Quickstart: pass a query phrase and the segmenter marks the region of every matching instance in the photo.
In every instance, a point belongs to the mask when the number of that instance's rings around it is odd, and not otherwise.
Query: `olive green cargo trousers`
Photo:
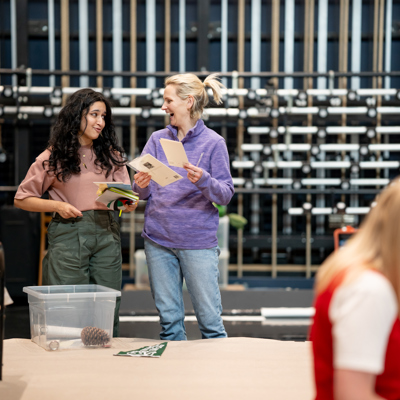
[[[121,290],[122,274],[122,261],[120,231],[119,224],[115,221],[113,211],[101,210],[82,211],[83,217],[64,219],[58,213],[54,216],[48,227],[48,251],[43,261],[43,285],[64,285],[95,284],[102,285],[117,290]],[[114,320],[114,338],[119,335],[119,316],[120,297],[117,297]]]

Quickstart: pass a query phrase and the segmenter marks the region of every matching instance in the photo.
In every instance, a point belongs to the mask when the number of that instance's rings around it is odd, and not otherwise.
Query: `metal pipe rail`
[[[189,71],[200,77],[205,77],[213,72],[217,72],[221,78],[284,78],[288,77],[299,78],[313,78],[324,77],[328,78],[351,77],[355,76],[362,77],[393,77],[400,76],[400,71],[375,71],[341,72],[336,71],[316,72],[303,72],[299,71],[293,72],[273,72],[269,71],[257,72],[233,71],[229,72],[211,71]],[[84,71],[85,76],[93,76],[114,77],[118,76],[127,77],[157,77],[161,78],[170,76],[175,74],[179,74],[179,71],[172,71],[170,72],[162,71]],[[52,75],[59,76],[81,76],[83,71],[73,70],[53,70],[25,68],[0,68],[0,74],[11,75],[43,75],[48,76]]]
[[[295,152],[311,152],[314,156],[321,152],[349,152],[358,151],[361,155],[366,155],[370,152],[391,151],[396,152],[400,151],[400,144],[395,143],[377,144],[353,144],[349,143],[317,144],[312,144],[297,143],[287,144],[282,143],[278,144],[267,145],[257,144],[242,144],[242,150],[248,152],[252,152],[256,151],[261,152],[268,156],[275,152],[284,152],[288,151]],[[234,168],[244,168],[251,169],[256,165],[256,161],[244,161],[239,160],[231,162]],[[275,161],[283,168],[301,168],[300,161],[287,161],[285,165],[280,161]],[[363,168],[369,168],[365,161]],[[321,163],[320,168],[327,168],[322,165]],[[317,167],[318,167],[318,164],[313,164]],[[266,164],[263,166],[267,166],[270,164]]]
[[[309,164],[305,161],[264,161],[261,165],[267,169],[302,169],[305,165],[312,169],[333,169],[350,168],[356,165],[360,169],[375,169],[380,168],[395,169],[400,168],[400,161],[363,161],[359,162],[343,161],[311,161]],[[234,160],[235,168],[243,168],[237,166]],[[303,172],[307,173],[310,171],[305,171]]]
[[[400,126],[333,126],[326,126],[322,127],[312,126],[307,127],[299,126],[286,127],[282,126],[278,127],[277,129],[269,127],[251,126],[247,128],[247,132],[251,135],[261,135],[268,134],[276,137],[276,133],[283,135],[287,133],[292,135],[317,134],[317,136],[322,138],[328,135],[350,134],[354,135],[355,134],[359,135],[366,134],[369,138],[375,137],[376,133],[387,134],[400,134]],[[254,151],[249,148],[253,144],[246,144],[250,150],[245,150],[242,145],[243,151]]]
[[[259,117],[264,118],[270,116],[254,108],[250,108],[246,110],[237,108],[206,108],[205,113],[206,117],[233,118],[255,118]],[[159,108],[133,107],[113,107],[113,116],[129,116],[133,115],[140,116],[144,118],[155,117],[164,117],[166,113]],[[38,115],[43,114],[47,109],[51,116],[56,114],[60,111],[60,107],[46,106],[2,106],[2,114],[11,114],[24,113],[28,115]],[[320,108],[314,107],[310,110],[299,108],[279,107],[280,114],[298,115],[313,114],[318,114]],[[345,107],[339,112],[328,110],[328,113],[340,115],[345,114],[355,114],[353,115],[367,114],[369,109],[366,107]],[[400,107],[378,107],[375,112],[390,115],[400,115]],[[270,135],[274,132],[278,132],[279,128],[274,130],[270,130]]]
[[[296,180],[292,178],[256,178],[251,181],[256,185],[261,186],[265,185],[270,186],[278,185],[280,186],[293,185],[296,189],[295,185],[299,188],[302,186],[340,186],[344,189],[349,188],[352,186],[385,186],[389,184],[390,180],[385,178],[359,178],[355,179],[343,180],[340,178],[305,178]]]
[[[300,179],[288,178],[252,178],[254,179],[239,178],[233,177],[233,182],[234,186],[245,186],[248,190],[254,186],[291,186],[295,191],[295,193],[304,186],[318,186],[339,187],[343,189],[342,194],[365,194],[358,189],[351,193],[351,187],[366,186],[382,187],[389,185],[390,179],[386,178],[353,178],[349,179],[333,178],[304,178]],[[326,188],[325,188],[319,192],[322,193],[326,193]]]
[[[367,89],[359,89],[354,91],[346,89],[309,89],[304,91],[295,89],[274,89],[272,93],[283,98],[287,96],[305,98],[308,96],[322,96],[333,97],[346,96],[353,98],[371,96],[393,96],[400,100],[400,90],[394,88],[388,89],[376,89],[371,88]],[[0,95],[5,90],[11,90],[15,93],[22,94],[41,95],[52,94],[56,91],[58,96],[65,94],[71,94],[80,89],[80,87],[71,87],[43,86],[8,86],[0,85]],[[162,97],[164,92],[164,88],[129,88],[115,87],[111,88],[105,87],[92,87],[92,89],[97,91],[102,92],[108,96],[145,96]],[[222,90],[222,95],[233,96],[247,96],[250,100],[255,100],[256,96],[263,97],[267,97],[272,94],[270,89],[263,89],[230,88]],[[290,107],[294,109],[311,110],[318,109],[317,107]],[[341,107],[330,107],[336,110],[341,109]],[[6,96],[10,98],[12,94]],[[341,111],[335,113],[342,113]]]
[[[288,214],[293,216],[297,215],[306,215],[307,213],[311,213],[311,215],[325,215],[338,214],[334,208],[326,207],[324,208],[320,207],[313,207],[307,211],[303,208],[292,208],[288,209]],[[365,215],[370,211],[370,207],[347,207],[344,211],[343,215]]]
[[[235,193],[240,194],[252,194],[254,193],[268,195],[283,195],[285,194],[302,195],[324,194],[330,196],[347,194],[350,195],[360,195],[371,194],[375,195],[381,192],[381,189],[372,188],[354,189],[347,189],[345,190],[339,187],[330,187],[322,189],[309,189],[305,188],[295,189],[291,187],[289,188],[263,188],[255,187],[257,188],[252,187],[235,187],[235,192]],[[243,177],[239,179],[243,179],[243,184],[247,183]],[[234,180],[239,178],[233,178]],[[234,185],[236,185],[234,181]]]

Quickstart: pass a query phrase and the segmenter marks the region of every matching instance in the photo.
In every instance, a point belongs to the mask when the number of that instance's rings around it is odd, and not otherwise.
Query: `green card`
[[[142,357],[161,357],[161,356],[164,351],[166,347],[168,342],[164,342],[153,346],[147,346],[134,350],[132,350],[124,352],[122,351],[116,354],[113,355],[117,356],[121,356]]]

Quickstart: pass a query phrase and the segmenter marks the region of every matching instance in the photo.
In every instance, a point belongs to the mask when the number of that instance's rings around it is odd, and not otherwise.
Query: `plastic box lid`
[[[47,300],[56,299],[60,300],[65,299],[69,300],[86,298],[91,299],[117,297],[121,296],[121,292],[101,285],[96,285],[91,284],[87,285],[63,285],[41,286],[29,286],[23,288],[23,292],[36,298],[43,300]]]

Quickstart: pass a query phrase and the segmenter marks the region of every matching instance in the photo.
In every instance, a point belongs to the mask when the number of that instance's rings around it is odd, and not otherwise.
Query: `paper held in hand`
[[[183,178],[182,176],[148,153],[142,156],[137,158],[126,164],[131,168],[138,172],[144,172],[148,173],[153,181],[164,187],[179,180]]]
[[[161,138],[160,143],[163,149],[169,164],[169,165],[177,167],[184,168],[184,164],[189,162],[185,151],[182,142]]]
[[[129,184],[125,184],[122,182],[94,182],[98,187],[97,195],[99,196],[96,200],[96,202],[100,202],[106,205],[110,209],[114,210],[118,208],[119,209],[124,209],[123,205],[115,207],[115,201],[120,199],[124,199],[132,201],[134,203],[140,199],[138,193],[134,192]]]

